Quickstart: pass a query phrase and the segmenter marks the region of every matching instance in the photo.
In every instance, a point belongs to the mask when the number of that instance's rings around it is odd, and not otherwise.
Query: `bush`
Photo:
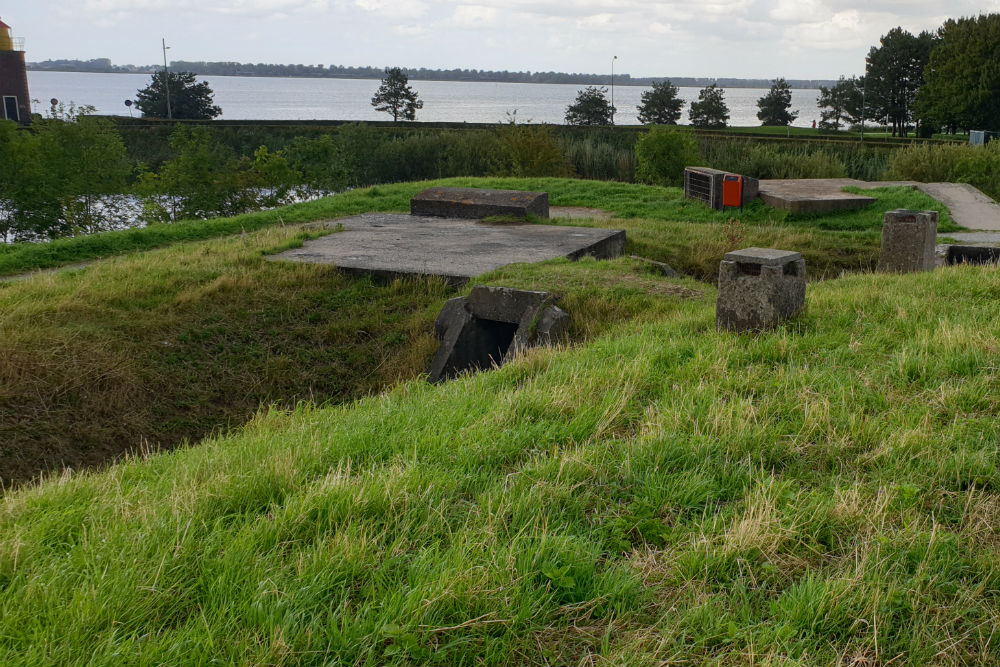
[[[528,177],[567,177],[573,175],[573,168],[562,145],[550,127],[542,125],[515,124],[511,123],[500,128],[496,133],[496,151],[494,167],[491,171],[497,176]]]
[[[638,182],[659,185],[682,185],[685,167],[700,161],[697,143],[690,133],[676,130],[665,126],[655,126],[648,132],[640,135],[635,148],[637,163],[635,178]]]

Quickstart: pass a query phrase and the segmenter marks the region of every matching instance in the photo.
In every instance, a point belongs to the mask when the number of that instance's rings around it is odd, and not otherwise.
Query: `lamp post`
[[[617,59],[617,55],[614,55],[611,61],[611,124],[614,125],[615,106],[614,105],[614,63]]]
[[[169,85],[169,76],[167,62],[167,56],[166,51],[171,47],[167,47],[165,43],[165,38],[162,38],[162,42],[164,65],[164,82],[166,94],[166,99],[168,120],[172,120],[172,115]]]

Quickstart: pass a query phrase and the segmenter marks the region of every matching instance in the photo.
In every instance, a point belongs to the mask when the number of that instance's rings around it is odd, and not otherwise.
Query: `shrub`
[[[699,161],[700,157],[695,139],[687,132],[675,130],[665,126],[655,126],[648,132],[640,135],[635,148],[637,163],[636,180],[643,183],[663,185],[681,185],[683,178],[684,168]]]
[[[511,123],[500,128],[496,133],[496,151],[492,172],[500,176],[527,177],[566,177],[573,175],[573,168],[562,145],[550,127],[542,125],[515,124]]]

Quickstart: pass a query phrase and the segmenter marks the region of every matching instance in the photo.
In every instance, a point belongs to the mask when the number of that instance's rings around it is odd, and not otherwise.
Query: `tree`
[[[678,88],[672,84],[670,80],[653,83],[652,89],[641,94],[641,104],[637,107],[639,121],[644,124],[676,125],[681,116],[681,112],[684,102],[678,95]]]
[[[875,118],[886,118],[894,136],[906,136],[908,124],[913,117],[915,97],[923,82],[923,75],[937,40],[933,34],[924,31],[917,37],[897,26],[880,39],[880,45],[870,49],[866,62],[866,81],[868,116]]]
[[[408,84],[408,78],[401,68],[385,68],[385,74],[377,91],[371,100],[372,106],[378,111],[390,113],[395,123],[400,118],[411,121],[415,120],[417,110],[423,108],[423,102],[418,99],[418,94]]]
[[[817,101],[817,105],[821,110],[819,128],[829,130],[839,130],[842,124],[848,125],[860,121],[863,110],[864,99],[863,94],[864,79],[856,77],[846,78],[842,75],[833,87],[819,86],[820,94]]]
[[[764,126],[789,126],[798,116],[798,111],[789,111],[791,104],[791,90],[784,77],[774,80],[768,93],[757,101],[758,110],[757,117]]]
[[[136,94],[135,105],[143,115],[158,118],[168,118],[167,93],[169,88],[170,116],[176,119],[212,119],[222,114],[221,108],[213,104],[213,92],[206,81],[197,83],[193,72],[166,72],[160,71],[153,74],[151,82]]]
[[[610,125],[616,109],[611,105],[606,96],[607,88],[590,86],[579,91],[576,100],[567,107],[565,118],[566,123],[572,125]]]
[[[725,128],[730,116],[728,107],[724,101],[724,90],[713,84],[700,90],[698,101],[692,102],[689,112],[689,118],[693,126],[704,128]]]
[[[1000,31],[1000,14],[987,14],[973,18],[949,19],[938,32],[939,41],[931,54],[925,71],[926,83],[917,93],[916,104],[918,116],[941,126],[946,126],[953,131],[958,128],[1000,130],[1000,52],[997,47]]]

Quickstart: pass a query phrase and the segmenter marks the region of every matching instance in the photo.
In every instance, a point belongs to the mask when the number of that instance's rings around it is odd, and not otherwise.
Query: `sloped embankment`
[[[178,451],[7,495],[0,525],[0,661],[5,664],[118,663],[393,664],[763,663],[842,664],[994,664],[1000,657],[993,629],[1000,609],[998,423],[1000,332],[1000,274],[989,268],[958,267],[912,276],[860,276],[810,285],[805,317],[758,337],[716,333],[711,299],[684,299],[652,321],[626,324],[579,349],[538,351],[499,370],[434,387],[415,381],[352,405],[263,414],[237,433]]]

